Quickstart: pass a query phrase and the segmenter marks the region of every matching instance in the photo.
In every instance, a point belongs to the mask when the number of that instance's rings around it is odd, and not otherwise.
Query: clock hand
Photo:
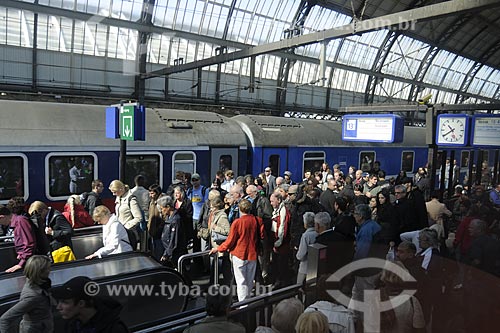
[[[451,130],[444,134],[442,134],[443,137],[447,136],[449,134],[454,132],[454,129],[451,129]]]

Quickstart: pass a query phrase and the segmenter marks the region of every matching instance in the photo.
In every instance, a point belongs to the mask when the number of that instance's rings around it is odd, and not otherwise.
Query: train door
[[[263,164],[261,169],[261,173],[267,166],[271,167],[272,174],[277,177],[284,174],[287,168],[287,161],[288,159],[287,148],[264,148],[263,151],[263,160],[262,158]]]
[[[220,170],[224,172],[227,170],[233,170],[238,175],[238,148],[211,148],[211,161],[210,178],[213,179],[217,171]]]

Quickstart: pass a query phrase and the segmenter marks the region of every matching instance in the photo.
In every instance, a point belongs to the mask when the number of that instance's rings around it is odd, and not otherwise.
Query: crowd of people
[[[325,162],[319,170],[306,170],[302,180],[295,182],[289,171],[278,177],[269,166],[256,177],[249,175],[235,177],[233,170],[218,171],[209,186],[204,186],[199,173],[188,174],[177,170],[173,183],[164,192],[159,184],[153,184],[146,189],[144,175],[134,177],[135,187],[131,188],[119,180],[112,181],[108,188],[115,197],[114,213],[101,203],[100,195],[105,187],[101,180],[93,180],[91,193],[70,196],[62,214],[40,201],[34,201],[26,212],[23,198],[12,198],[7,205],[0,207],[0,221],[7,234],[12,234],[19,262],[6,272],[24,269],[27,280],[27,295],[35,290],[38,296],[51,294],[46,284],[48,277],[45,270],[38,276],[30,276],[29,262],[40,257],[53,258],[59,249],[72,247],[71,240],[73,229],[98,223],[103,225],[103,247],[87,255],[88,259],[134,250],[146,251],[164,265],[176,268],[180,257],[190,251],[196,252],[209,250],[214,256],[202,258],[187,264],[203,272],[213,272],[215,264],[222,275],[221,284],[236,285],[238,302],[251,297],[256,282],[268,285],[275,289],[298,283],[304,285],[308,269],[308,246],[316,243],[327,247],[327,256],[318,273],[325,277],[355,261],[372,257],[393,261],[417,280],[417,292],[403,306],[392,309],[382,320],[383,332],[410,332],[427,328],[428,333],[452,331],[449,304],[460,294],[464,305],[470,301],[489,305],[469,311],[451,306],[454,310],[463,311],[462,328],[466,331],[487,332],[498,308],[480,297],[490,298],[498,291],[498,282],[489,276],[500,276],[500,246],[498,240],[498,229],[500,202],[500,184],[495,185],[488,194],[483,185],[477,184],[469,193],[457,184],[454,195],[441,204],[439,192],[431,191],[425,168],[420,168],[413,178],[401,172],[396,179],[386,179],[380,163],[375,162],[369,173],[351,167],[345,175],[337,164],[331,169]],[[341,279],[339,289],[354,301],[364,301],[365,290],[379,290],[385,300],[404,290],[404,281],[389,270],[366,267]],[[96,303],[67,296],[72,302],[59,301],[58,309],[62,314],[92,308],[82,318],[96,318]],[[321,332],[324,317],[300,312],[299,320],[291,327],[298,332]],[[363,314],[354,310],[352,320],[360,330]],[[484,291],[485,282],[491,288],[490,293]],[[6,318],[22,312],[20,307]],[[270,327],[273,332],[290,332]],[[316,327],[312,331],[304,327]]]

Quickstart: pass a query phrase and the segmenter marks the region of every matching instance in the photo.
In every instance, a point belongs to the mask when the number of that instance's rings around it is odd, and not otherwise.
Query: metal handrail
[[[188,254],[182,255],[178,260],[178,270],[181,275],[183,275],[183,265],[182,265],[185,260],[193,258],[206,256],[210,256],[210,250],[205,250],[207,251],[196,252]],[[218,285],[219,274],[218,263],[217,253],[213,254],[216,255],[216,259],[214,265],[214,281],[215,285]]]
[[[270,308],[283,299],[298,296],[302,298],[302,302],[304,302],[303,297],[302,285],[298,284],[299,285],[293,285],[258,296],[253,297],[231,305],[231,310],[229,314],[229,317],[234,319],[235,317],[247,314],[255,314],[259,309]],[[139,329],[136,333],[169,332],[181,332],[190,325],[206,317],[207,314],[204,308],[198,308],[187,312],[179,317],[179,314],[170,321],[154,323],[150,327]]]
[[[0,236],[0,242],[3,241],[7,240],[11,240],[15,237],[12,235],[10,236]]]

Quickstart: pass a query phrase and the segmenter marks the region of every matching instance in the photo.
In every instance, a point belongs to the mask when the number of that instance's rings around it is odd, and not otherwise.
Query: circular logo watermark
[[[85,294],[89,296],[94,296],[98,294],[100,290],[100,286],[95,282],[94,281],[90,281],[85,284],[84,289]]]
[[[326,292],[338,302],[346,307],[363,313],[363,324],[366,328],[368,323],[373,327],[379,330],[374,332],[380,332],[380,313],[393,309],[408,301],[412,295],[416,293],[416,289],[403,289],[400,294],[385,301],[380,301],[380,290],[364,290],[364,300],[362,301],[351,298],[347,296],[337,289],[331,289]],[[400,266],[392,262],[377,258],[366,258],[355,261],[344,266],[331,275],[326,281],[328,283],[339,283],[345,277],[351,273],[363,269],[372,268],[383,269],[392,273],[401,278],[404,283],[416,282],[415,278],[407,271]]]

